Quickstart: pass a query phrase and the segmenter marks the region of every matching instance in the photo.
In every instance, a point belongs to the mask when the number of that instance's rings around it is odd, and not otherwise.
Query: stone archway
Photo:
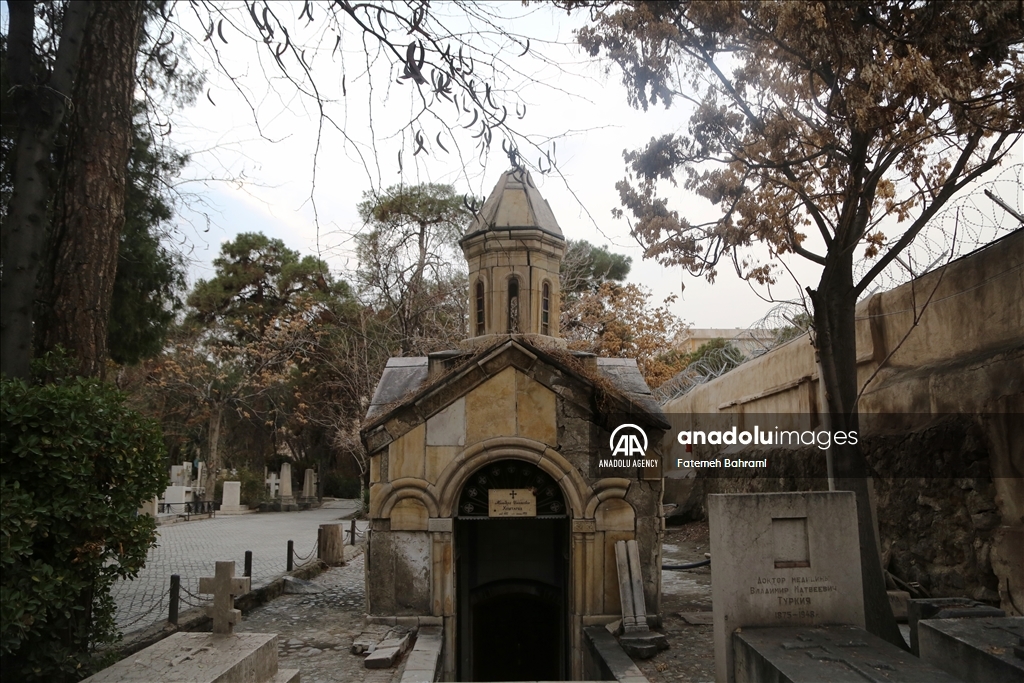
[[[458,625],[456,645],[457,680],[474,681],[518,680],[563,680],[570,677],[571,659],[568,636],[570,617],[570,536],[566,500],[559,483],[534,463],[516,457],[490,461],[472,471],[460,491],[454,519],[456,618]],[[503,508],[494,501],[512,495],[511,507]],[[530,501],[524,506],[514,500],[516,493]]]

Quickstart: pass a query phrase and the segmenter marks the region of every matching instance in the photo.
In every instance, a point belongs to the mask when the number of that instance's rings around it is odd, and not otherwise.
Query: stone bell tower
[[[511,170],[503,174],[460,243],[469,265],[469,346],[491,343],[497,336],[524,335],[544,345],[558,344],[560,305],[559,266],[565,251],[565,239],[548,203],[539,193],[528,172]]]

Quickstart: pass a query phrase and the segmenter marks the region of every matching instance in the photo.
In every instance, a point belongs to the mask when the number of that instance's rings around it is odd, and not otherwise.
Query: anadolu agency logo
[[[642,428],[634,424],[628,423],[620,425],[613,430],[609,439],[609,445],[611,457],[607,459],[600,459],[598,464],[599,468],[649,468],[658,466],[658,460],[647,458],[646,454],[649,446],[648,436]]]

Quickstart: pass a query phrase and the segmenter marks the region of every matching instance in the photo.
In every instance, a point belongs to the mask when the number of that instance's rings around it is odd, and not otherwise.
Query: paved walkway
[[[116,623],[123,632],[133,631],[167,616],[170,574],[181,576],[181,610],[201,604],[210,596],[198,596],[199,577],[213,576],[215,561],[236,561],[236,575],[242,576],[245,550],[252,550],[252,588],[267,584],[286,571],[287,540],[293,540],[296,554],[295,566],[299,566],[307,556],[314,558],[318,525],[341,519],[358,509],[358,500],[330,501],[319,509],[297,512],[261,513],[217,517],[213,519],[194,518],[190,521],[158,526],[158,547],[150,550],[145,568],[135,580],[121,582],[114,586],[112,595],[117,605]],[[357,532],[365,532],[366,522],[357,523]]]

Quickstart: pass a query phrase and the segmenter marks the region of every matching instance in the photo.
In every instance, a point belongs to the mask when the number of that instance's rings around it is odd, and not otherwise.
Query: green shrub
[[[247,468],[236,468],[233,474],[229,472],[224,479],[218,478],[215,485],[214,501],[223,502],[223,485],[225,481],[237,481],[241,482],[240,491],[240,504],[247,506],[256,506],[267,499],[266,484],[263,475]]]
[[[325,475],[323,485],[323,496],[328,497],[350,499],[355,499],[359,497],[359,492],[360,488],[358,479],[353,477],[345,477],[340,472],[332,471]]]
[[[163,446],[158,425],[127,407],[124,394],[97,380],[77,378],[42,384],[0,378],[0,528],[1,537],[0,664],[5,681],[74,681],[86,676],[96,663],[91,654],[96,646],[118,639],[110,588],[116,580],[137,576],[155,539],[155,523],[152,517],[136,514],[141,503],[163,491],[167,476],[162,463]]]

